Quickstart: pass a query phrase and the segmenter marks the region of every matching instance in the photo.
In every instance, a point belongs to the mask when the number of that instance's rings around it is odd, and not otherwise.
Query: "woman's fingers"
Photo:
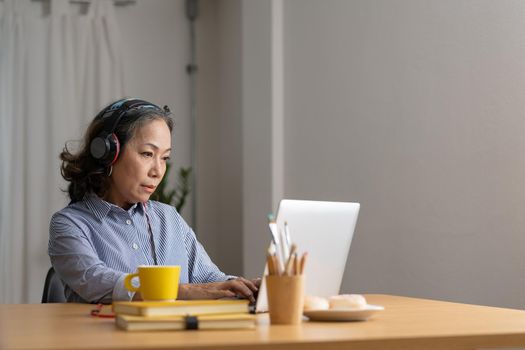
[[[256,292],[258,290],[258,286],[252,281],[242,277],[238,277],[236,280],[240,281],[246,285],[252,292]]]
[[[255,300],[253,293],[250,288],[249,288],[241,281],[237,279],[236,280],[232,280],[224,282],[228,287],[229,289],[239,295],[243,296],[243,297],[248,299],[252,302],[256,301]]]

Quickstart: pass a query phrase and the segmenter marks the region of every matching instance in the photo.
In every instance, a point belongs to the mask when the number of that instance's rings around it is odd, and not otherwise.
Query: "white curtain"
[[[36,2],[29,0],[1,0],[0,5],[0,303],[40,302],[45,275],[50,265],[47,250],[49,220],[52,213],[67,205],[67,197],[61,190],[67,187],[60,175],[58,155],[67,140],[80,140],[83,131],[99,109],[111,101],[124,95],[123,86],[122,61],[117,24],[115,19],[113,2],[108,0],[92,0],[87,13],[80,14],[76,4],[70,4],[68,0],[52,0],[45,2]],[[49,7],[47,15],[36,15],[35,6]]]

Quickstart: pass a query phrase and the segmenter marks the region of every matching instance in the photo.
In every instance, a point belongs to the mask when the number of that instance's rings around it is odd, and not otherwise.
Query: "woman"
[[[71,302],[108,303],[117,300],[140,300],[140,296],[125,289],[123,282],[126,275],[135,271],[138,265],[181,265],[179,299],[199,299],[241,296],[254,301],[253,295],[257,290],[260,280],[250,280],[224,275],[210,259],[191,229],[173,207],[149,199],[162,179],[170,156],[173,122],[167,107],[161,108],[149,102],[136,99],[124,99],[116,102],[102,110],[95,118],[87,130],[82,148],[76,153],[71,153],[66,146],[60,156],[62,163],[62,175],[69,183],[68,191],[71,202],[67,207],[54,214],[50,223],[49,255],[54,268],[65,284],[66,299]]]

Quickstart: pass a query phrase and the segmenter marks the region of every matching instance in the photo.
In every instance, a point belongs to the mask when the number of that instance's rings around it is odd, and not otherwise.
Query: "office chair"
[[[63,303],[67,301],[64,294],[64,286],[58,275],[57,275],[54,270],[52,266],[48,272],[46,276],[45,282],[42,299],[42,303]]]

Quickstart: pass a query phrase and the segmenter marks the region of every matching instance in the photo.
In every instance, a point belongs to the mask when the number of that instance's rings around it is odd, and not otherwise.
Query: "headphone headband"
[[[116,102],[108,107],[100,113],[97,117],[104,120],[104,124],[103,131],[108,135],[114,133],[115,130],[123,116],[130,111],[134,109],[140,109],[147,108],[155,110],[162,114],[166,113],[161,108],[149,102],[142,100],[133,98],[131,99],[121,100]]]

